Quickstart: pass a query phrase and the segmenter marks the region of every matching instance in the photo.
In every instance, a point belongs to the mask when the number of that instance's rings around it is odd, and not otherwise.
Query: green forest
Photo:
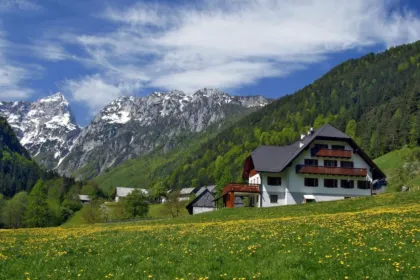
[[[31,160],[29,153],[20,144],[12,129],[8,124],[4,118],[0,117],[0,193],[6,196],[11,196],[20,191],[29,191],[35,183],[40,177],[41,171],[37,164]]]
[[[52,172],[48,172],[41,170],[38,166],[31,158],[29,154],[24,147],[22,147],[12,129],[4,118],[0,118],[0,228],[38,227],[59,225],[69,218],[82,207],[77,196],[80,193],[81,183],[77,183],[71,178],[60,177]]]
[[[419,145],[420,136],[420,42],[395,47],[378,54],[370,53],[359,59],[352,59],[334,68],[318,80],[293,94],[285,96],[268,105],[260,110],[245,117],[233,125],[224,129],[215,136],[203,136],[183,142],[182,152],[158,153],[132,160],[95,179],[101,187],[109,188],[114,184],[153,188],[171,188],[194,187],[202,185],[215,184],[220,186],[230,181],[241,181],[241,170],[244,158],[260,145],[284,145],[292,143],[312,126],[316,129],[324,124],[329,123],[354,138],[366,153],[375,158],[405,146],[414,147]]]

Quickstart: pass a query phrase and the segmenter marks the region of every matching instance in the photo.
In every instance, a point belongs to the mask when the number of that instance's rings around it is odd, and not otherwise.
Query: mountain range
[[[169,189],[215,184],[221,186],[228,182],[242,180],[240,172],[244,159],[260,145],[286,145],[292,143],[311,127],[318,128],[325,124],[330,124],[350,135],[368,155],[375,158],[405,146],[415,147],[420,145],[420,42],[395,47],[377,54],[370,53],[358,59],[351,59],[335,67],[313,83],[292,94],[272,101],[260,96],[252,97],[237,97],[212,89],[203,89],[190,96],[177,90],[167,93],[156,92],[144,97],[122,97],[109,104],[84,129],[77,126],[65,99],[60,93],[31,103],[23,102],[0,102],[0,114],[7,118],[21,142],[42,166],[79,179],[92,179],[109,194],[117,186]]]
[[[406,146],[415,147],[420,145],[420,41],[414,43],[391,48],[378,54],[370,53],[358,59],[351,59],[335,67],[311,84],[292,94],[279,98],[266,106],[238,120],[231,125],[220,129],[215,135],[198,139],[193,143],[186,142],[184,146],[179,146],[167,154],[158,153],[128,161],[94,179],[103,189],[111,191],[115,185],[160,188],[169,188],[194,187],[215,184],[220,188],[229,182],[242,182],[241,172],[244,160],[256,148],[261,145],[287,145],[294,142],[311,127],[318,128],[325,124],[330,124],[352,137],[372,159]],[[148,170],[145,173],[138,170]]]
[[[78,179],[89,179],[132,158],[152,152],[158,147],[163,147],[164,151],[170,151],[176,144],[180,135],[191,137],[211,127],[219,127],[229,118],[242,116],[266,105],[271,101],[261,96],[231,96],[219,90],[205,88],[189,95],[181,91],[156,92],[144,97],[122,97],[112,102],[97,114],[88,126],[84,128],[78,126],[72,113],[68,102],[63,95],[59,93],[31,102],[20,101],[14,102],[0,102],[0,115],[5,117],[15,132],[21,143],[41,166],[49,170],[55,170],[64,175],[69,176],[73,175]]]

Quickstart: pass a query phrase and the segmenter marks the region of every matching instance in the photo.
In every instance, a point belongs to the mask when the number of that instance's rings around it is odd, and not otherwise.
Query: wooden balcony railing
[[[240,192],[259,193],[260,191],[260,187],[259,185],[247,184],[233,183],[229,183],[223,188],[223,192],[224,194],[230,192]]]
[[[316,166],[302,165],[297,165],[296,168],[296,173],[303,174],[309,174],[330,175],[352,176],[358,176],[363,177],[367,176],[367,169],[365,168],[355,168],[333,167]]]
[[[352,151],[350,150],[341,150],[322,148],[313,148],[311,151],[311,155],[314,156],[323,157],[342,158],[351,158],[352,156]]]

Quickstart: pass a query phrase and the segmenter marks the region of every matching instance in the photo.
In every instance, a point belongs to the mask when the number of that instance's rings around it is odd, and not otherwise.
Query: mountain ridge
[[[176,136],[183,133],[198,133],[215,124],[221,123],[227,118],[237,114],[241,115],[267,105],[271,100],[261,96],[232,96],[218,89],[203,88],[190,95],[178,90],[167,92],[154,92],[143,97],[123,96],[116,99],[105,106],[92,120],[86,127],[80,127],[76,122],[68,101],[63,94],[59,93],[44,97],[32,102],[23,101],[11,102],[0,102],[0,115],[6,117],[15,131],[22,144],[39,164],[49,170],[55,170],[67,176],[75,175],[79,179],[90,178],[110,167],[116,166],[128,159],[153,151],[157,147],[165,143],[165,151],[169,151],[174,145],[171,141],[175,141]],[[106,150],[101,150],[100,146],[106,146]]]
[[[138,159],[111,170],[94,179],[101,187],[109,189],[114,184],[137,186],[143,188],[164,188],[169,189],[216,184],[220,187],[229,182],[242,181],[241,170],[245,158],[260,145],[288,145],[295,141],[311,127],[318,128],[325,124],[330,124],[352,137],[367,154],[373,158],[407,145],[414,147],[420,145],[420,41],[415,43],[399,46],[377,54],[370,53],[358,59],[352,59],[336,66],[320,78],[292,94],[280,98],[261,109],[246,116],[230,127],[226,127],[215,136],[184,152],[182,161],[178,159],[178,154],[169,157],[160,155],[145,161]],[[143,175],[134,172],[148,167],[152,163],[152,177],[145,180]]]

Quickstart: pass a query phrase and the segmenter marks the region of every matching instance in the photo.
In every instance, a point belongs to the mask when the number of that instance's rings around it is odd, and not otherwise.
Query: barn
[[[215,208],[215,203],[214,201],[215,197],[213,193],[208,189],[207,188],[202,192],[193,200],[189,203],[186,207],[190,215],[213,211]]]

